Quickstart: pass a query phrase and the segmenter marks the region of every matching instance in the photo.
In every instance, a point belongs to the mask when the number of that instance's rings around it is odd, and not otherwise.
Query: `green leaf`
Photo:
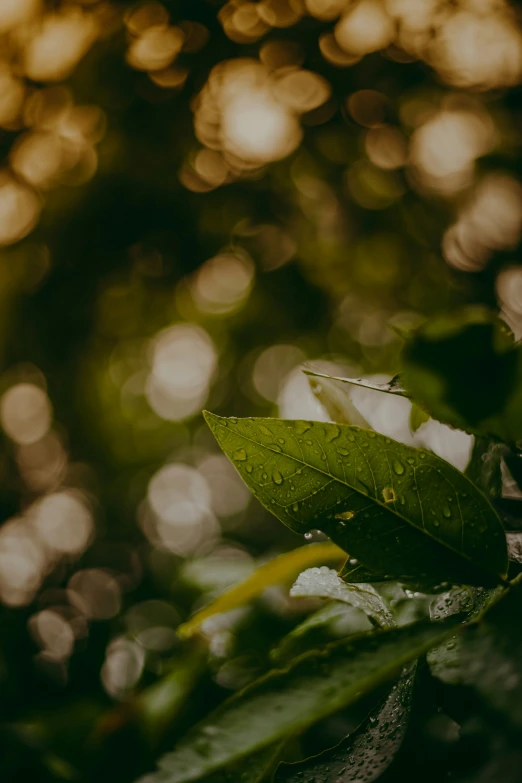
[[[261,783],[276,765],[284,743],[276,743],[240,760],[229,767],[218,771],[201,779],[199,783]],[[170,771],[158,771],[141,779],[141,783],[167,783],[170,779]]]
[[[337,381],[348,384],[353,385],[372,390],[406,397],[410,396],[403,387],[399,376],[395,375],[389,382],[380,384],[361,378],[348,378],[328,375],[308,369],[303,369],[304,373],[308,376],[324,380]]]
[[[371,626],[366,616],[347,604],[339,601],[331,601],[310,615],[288,633],[270,653],[270,659],[274,664],[279,665],[288,661],[307,650],[318,649],[325,646],[334,639],[353,635],[371,629]],[[338,631],[339,626],[342,630]]]
[[[455,624],[451,619],[442,623],[422,622],[396,629],[381,631],[335,642],[320,651],[314,651],[297,658],[288,670],[274,670],[225,702],[189,732],[174,751],[160,759],[161,783],[188,783],[196,780],[297,732],[358,700],[364,695],[397,675],[405,665],[415,660],[454,631]],[[148,779],[150,783],[158,783],[155,777]]]
[[[405,344],[402,355],[401,380],[408,394],[436,419],[463,430],[513,443],[522,439],[522,345],[516,345],[510,329],[492,313],[482,308],[469,308],[460,312],[444,316],[428,322],[415,331]]]
[[[206,419],[225,454],[230,458],[244,480],[263,505],[294,531],[303,534],[318,527],[363,566],[377,574],[375,581],[382,579],[450,581],[488,585],[496,583],[507,571],[506,541],[500,518],[480,491],[462,474],[434,454],[406,446],[374,432],[338,424],[270,419],[225,419],[206,413]]]
[[[409,422],[411,431],[414,433],[426,422],[430,419],[429,414],[424,411],[420,406],[413,402],[411,409],[410,416],[410,422]]]
[[[509,719],[518,727],[522,729],[522,624],[520,620],[522,601],[522,585],[518,584],[512,588],[488,611],[476,627],[470,627],[461,639],[461,653],[462,667],[466,684],[474,686],[490,706]]]
[[[143,690],[136,696],[135,705],[137,720],[142,727],[144,733],[153,743],[159,740],[181,710],[197,682],[205,667],[208,653],[204,645],[199,645],[190,649],[183,658],[173,662],[171,671],[159,680]]]
[[[370,584],[346,584],[337,574],[334,570],[327,567],[311,568],[301,573],[290,591],[291,597],[313,597],[328,598],[347,603],[364,612],[376,626],[383,628],[389,628],[395,625],[392,615],[381,597]]]
[[[308,566],[318,563],[337,561],[343,558],[343,552],[333,542],[321,542],[300,547],[276,557],[259,568],[245,580],[229,589],[210,604],[202,609],[177,629],[178,635],[185,639],[192,636],[206,619],[216,614],[228,611],[242,605],[260,594],[270,585],[293,581],[299,573]]]
[[[384,702],[374,709],[360,727],[335,747],[305,761],[293,764],[281,764],[276,773],[273,783],[303,783],[308,780],[317,783],[371,783],[379,778],[388,767],[398,752],[406,734],[412,701],[415,670],[414,665],[400,678]]]
[[[314,395],[319,401],[332,421],[342,424],[355,425],[365,428],[371,429],[370,425],[364,417],[358,410],[352,401],[349,389],[340,385],[338,381],[334,379],[326,377],[319,378],[314,376],[308,375],[308,380],[312,391]]]

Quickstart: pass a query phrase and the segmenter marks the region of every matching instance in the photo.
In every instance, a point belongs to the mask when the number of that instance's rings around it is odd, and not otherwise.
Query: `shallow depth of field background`
[[[276,415],[295,418],[326,418],[300,369],[305,363],[337,375],[366,375],[385,380],[396,371],[401,329],[469,302],[498,308],[519,338],[522,334],[522,269],[518,247],[522,231],[521,137],[522,29],[519,5],[501,0],[169,0],[134,4],[120,0],[0,0],[0,503],[0,661],[2,776],[7,780],[74,780],[78,767],[100,780],[133,780],[149,762],[144,738],[118,731],[127,698],[176,666],[181,644],[174,630],[182,618],[272,555],[303,543],[259,507],[215,444],[200,415],[204,407],[224,415]],[[257,629],[240,645],[226,623],[208,628],[212,666],[204,687],[193,698],[193,715],[255,677],[270,628],[290,627],[299,611],[282,590],[272,589],[256,609],[241,611],[244,628],[255,610]],[[428,421],[413,437],[408,428],[409,402],[358,394],[356,401],[374,426],[399,439],[429,447],[464,469],[472,439]]]

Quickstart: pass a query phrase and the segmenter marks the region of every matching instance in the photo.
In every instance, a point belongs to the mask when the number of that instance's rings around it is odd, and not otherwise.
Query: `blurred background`
[[[305,362],[322,371],[387,380],[397,369],[401,332],[428,316],[474,302],[498,309],[519,338],[522,334],[521,183],[522,8],[506,0],[151,0],[0,0],[0,495],[2,522],[0,529],[0,764],[3,780],[132,780],[146,769],[180,713],[180,727],[259,673],[271,638],[290,628],[304,608],[276,587],[257,605],[207,627],[212,662],[202,675],[201,652],[182,645],[174,630],[191,612],[273,555],[303,543],[260,508],[215,444],[200,414],[204,407],[224,415],[276,415],[295,418],[327,419],[300,369]],[[425,444],[464,469],[471,438],[427,422],[413,435],[408,427],[409,401],[360,395],[355,399],[373,426],[407,442]],[[136,692],[146,694],[135,719]]]

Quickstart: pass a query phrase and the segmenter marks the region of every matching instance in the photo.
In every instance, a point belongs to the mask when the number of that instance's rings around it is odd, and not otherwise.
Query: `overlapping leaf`
[[[265,506],[290,528],[301,534],[318,527],[363,566],[363,580],[351,577],[350,581],[368,581],[368,569],[376,574],[375,580],[393,578],[405,580],[441,580],[480,584],[496,583],[507,571],[505,535],[499,517],[480,491],[464,476],[450,465],[431,453],[406,446],[372,431],[329,423],[267,419],[225,419],[206,413],[207,420],[219,443],[252,491]]]
[[[379,778],[388,767],[398,752],[406,734],[412,699],[415,670],[415,666],[404,673],[383,703],[374,709],[366,721],[351,735],[334,748],[300,763],[280,765],[274,779],[275,783],[302,783],[307,780],[316,783],[371,783]]]
[[[295,660],[289,669],[273,671],[224,703],[189,732],[173,752],[160,759],[158,776],[147,777],[147,783],[187,783],[195,781],[309,726],[321,719],[347,706],[401,672],[404,666],[413,661],[454,631],[455,624],[451,620],[442,623],[422,622],[396,629],[382,631],[332,643],[324,650],[308,653]]]
[[[245,580],[234,586],[221,595],[217,599],[194,615],[185,623],[178,627],[178,634],[183,638],[187,638],[194,634],[205,620],[216,614],[228,611],[244,604],[262,593],[270,585],[293,581],[302,570],[313,564],[338,561],[342,559],[343,553],[336,545],[330,542],[322,542],[304,546],[278,556],[261,566]]]

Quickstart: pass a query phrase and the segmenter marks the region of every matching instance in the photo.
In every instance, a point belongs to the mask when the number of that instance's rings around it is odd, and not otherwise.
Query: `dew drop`
[[[246,471],[249,473],[251,473],[253,468],[252,469],[252,465],[248,464],[246,466]]]
[[[282,438],[278,438],[278,442],[283,445],[285,442],[286,441]]]
[[[313,533],[309,531],[304,534],[304,538],[309,541],[313,538]]]
[[[257,426],[259,427],[258,428],[261,433],[270,437],[272,436],[272,432],[271,431],[266,425],[261,424]]]
[[[295,430],[298,435],[304,434],[306,432],[311,429],[311,425],[309,422],[305,421],[297,421],[295,424]]]
[[[273,480],[277,485],[281,485],[283,482],[283,477],[279,471],[274,471],[272,476]]]
[[[247,453],[246,453],[245,449],[241,448],[236,450],[233,453],[233,459],[237,461],[246,461],[247,457]]]
[[[343,448],[339,448],[338,447],[337,452],[340,456],[348,456],[350,452],[347,450]]]
[[[442,509],[442,513],[445,518],[450,518],[452,514],[450,508],[446,506],[445,505]]]
[[[299,507],[298,503],[294,503],[292,506],[292,511],[295,513],[297,513],[299,509]]]
[[[402,475],[403,474],[405,469],[403,464],[399,461],[395,460],[393,464],[393,468],[394,472],[398,475]]]
[[[368,438],[373,439],[376,437],[376,433],[374,432],[368,432]]]

